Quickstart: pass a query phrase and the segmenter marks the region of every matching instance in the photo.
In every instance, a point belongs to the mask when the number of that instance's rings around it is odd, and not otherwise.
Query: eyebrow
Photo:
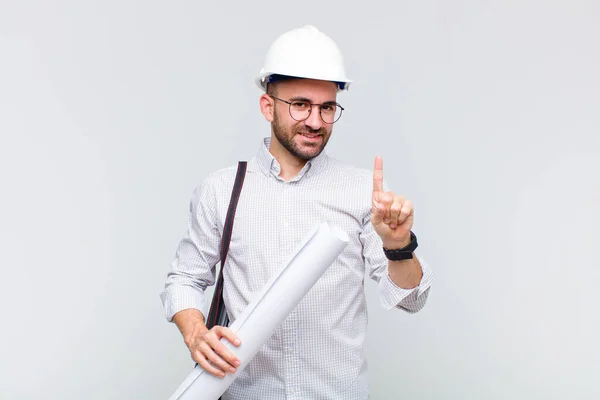
[[[289,99],[289,101],[305,101],[309,103],[311,103],[313,102],[309,99],[305,97],[299,96],[294,96]],[[329,100],[322,103],[323,104],[337,104],[335,100]]]

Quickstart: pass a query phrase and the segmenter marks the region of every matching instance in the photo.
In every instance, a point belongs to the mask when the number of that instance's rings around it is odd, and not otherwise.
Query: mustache
[[[326,134],[326,130],[323,128],[317,129],[313,129],[305,127],[306,128],[294,130],[296,134],[307,134],[320,135],[324,136]]]

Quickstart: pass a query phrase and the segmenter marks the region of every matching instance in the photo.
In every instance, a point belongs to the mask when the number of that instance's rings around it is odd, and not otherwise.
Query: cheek
[[[275,114],[273,122],[283,130],[287,132],[293,132],[297,131],[300,124],[296,121],[292,120],[289,116],[285,115],[280,114],[282,113],[279,113]]]

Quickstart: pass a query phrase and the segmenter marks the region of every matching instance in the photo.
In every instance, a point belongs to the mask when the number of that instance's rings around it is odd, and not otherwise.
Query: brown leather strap
[[[233,223],[238,202],[245,176],[247,164],[246,160],[238,162],[238,168],[225,222],[224,228],[222,236],[220,254],[221,252],[221,266],[210,309],[206,324],[207,328],[210,329],[216,325],[223,326],[227,326],[229,322],[223,300],[223,271],[229,247],[233,227]]]

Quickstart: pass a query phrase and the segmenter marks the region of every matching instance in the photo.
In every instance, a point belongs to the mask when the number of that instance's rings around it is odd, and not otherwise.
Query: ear
[[[259,100],[261,111],[265,118],[268,122],[273,122],[274,118],[274,102],[272,98],[266,94],[264,94],[260,96]]]

